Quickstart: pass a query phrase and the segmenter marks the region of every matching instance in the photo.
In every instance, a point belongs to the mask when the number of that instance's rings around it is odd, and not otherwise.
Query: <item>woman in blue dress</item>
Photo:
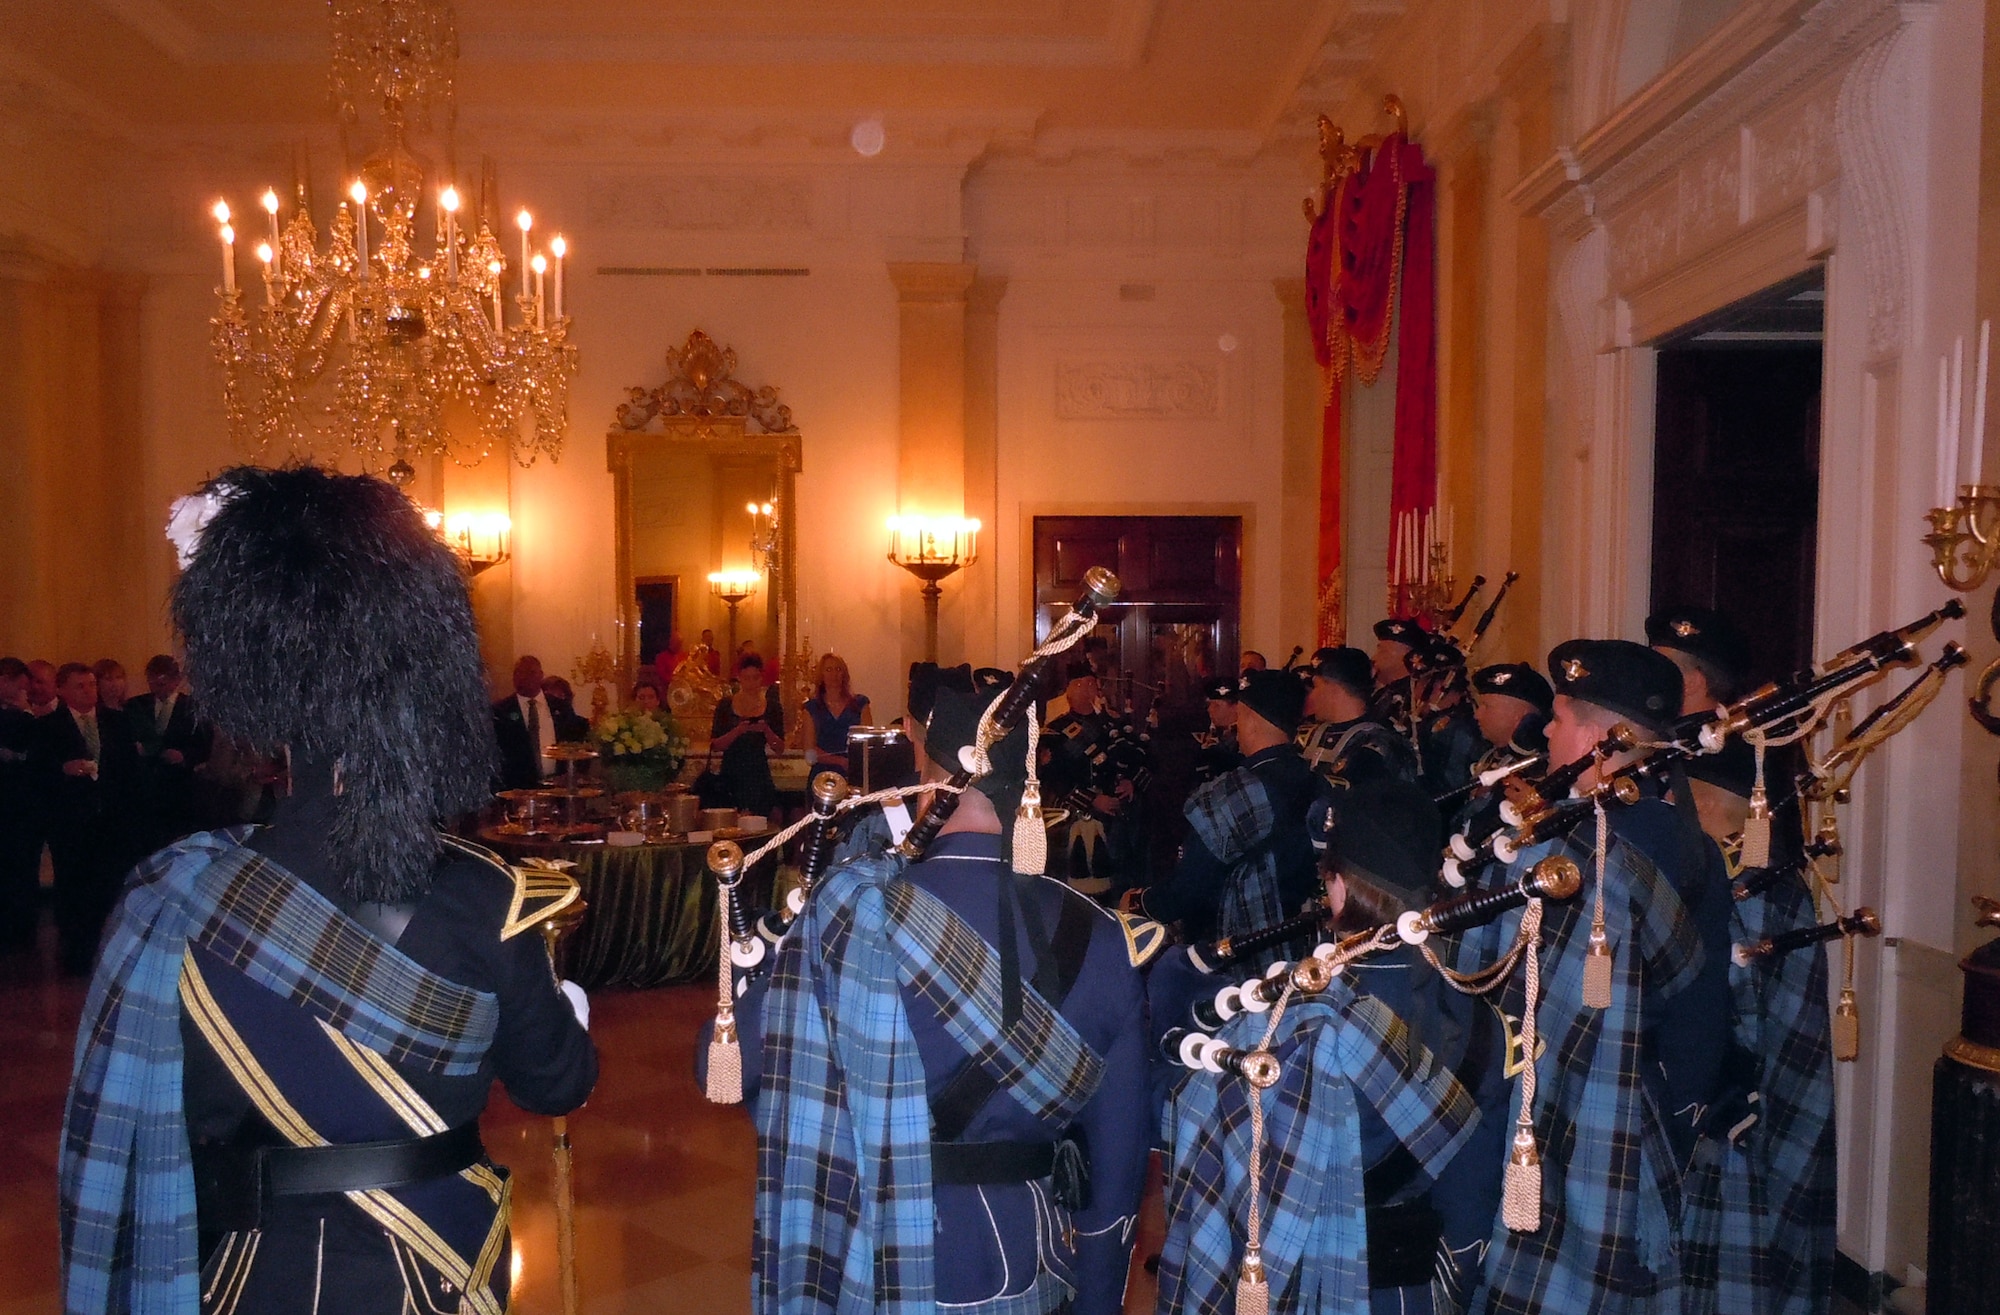
[[[849,665],[837,654],[829,652],[821,659],[817,686],[813,697],[806,702],[805,710],[812,722],[817,756],[816,769],[848,773],[847,743],[849,731],[856,726],[873,725],[868,696],[852,692]]]

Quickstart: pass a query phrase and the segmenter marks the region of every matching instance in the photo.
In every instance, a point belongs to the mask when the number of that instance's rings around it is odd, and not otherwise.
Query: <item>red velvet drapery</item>
[[[1342,384],[1350,375],[1363,386],[1374,384],[1385,361],[1400,283],[1402,310],[1397,339],[1399,358],[1394,427],[1391,524],[1400,523],[1400,513],[1432,509],[1436,495],[1435,179],[1419,147],[1397,133],[1338,169],[1311,230],[1307,253],[1307,311],[1316,357],[1327,378],[1322,440],[1319,533],[1319,643],[1344,643],[1346,629],[1342,577]]]

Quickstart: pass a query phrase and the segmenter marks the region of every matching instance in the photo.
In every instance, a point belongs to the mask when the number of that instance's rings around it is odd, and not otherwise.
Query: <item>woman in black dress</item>
[[[783,747],[784,717],[776,686],[766,685],[762,659],[753,653],[745,657],[738,673],[738,691],[718,704],[711,729],[711,751],[722,752],[720,771],[731,804],[741,812],[768,816],[779,801],[767,759],[769,751]]]

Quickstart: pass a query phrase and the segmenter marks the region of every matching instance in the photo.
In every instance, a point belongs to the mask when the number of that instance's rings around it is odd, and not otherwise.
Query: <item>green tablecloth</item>
[[[562,974],[590,991],[609,986],[649,987],[715,978],[717,944],[717,887],[705,868],[706,844],[616,846],[507,841],[489,837],[480,841],[511,860],[530,858],[569,860],[588,907],[581,924],[561,942]],[[753,909],[768,906],[775,861],[767,859],[746,875],[742,889]]]

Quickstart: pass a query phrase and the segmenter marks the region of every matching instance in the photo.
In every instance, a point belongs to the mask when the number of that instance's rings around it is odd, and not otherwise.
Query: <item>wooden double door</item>
[[[1810,348],[1668,349],[1659,354],[1652,585],[1653,609],[1692,605],[1716,608],[1733,618],[1750,643],[1752,686],[1811,665],[1815,614],[1822,357],[1816,344]]]
[[[1153,516],[1035,517],[1033,534],[1035,632],[1038,643],[1082,593],[1084,572],[1099,565],[1114,571],[1122,583],[1119,601],[1106,610],[1094,636],[1103,636],[1114,675],[1106,694],[1141,717],[1157,710],[1163,729],[1205,725],[1204,684],[1218,673],[1235,674],[1239,660],[1242,578],[1241,557],[1242,523],[1239,517]]]

